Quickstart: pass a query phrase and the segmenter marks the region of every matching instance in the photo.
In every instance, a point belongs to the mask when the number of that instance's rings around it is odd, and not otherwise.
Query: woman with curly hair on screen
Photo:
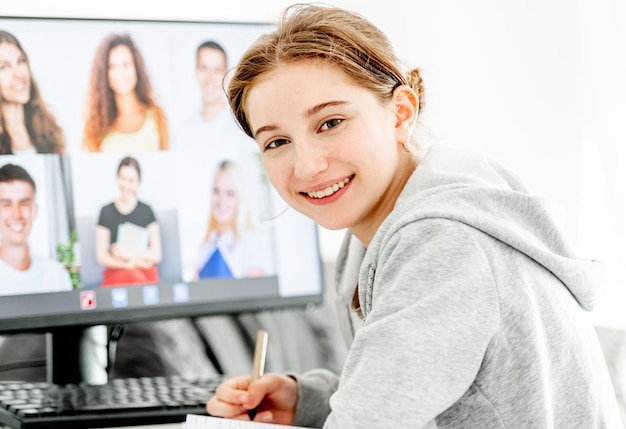
[[[96,52],[92,68],[87,103],[87,110],[83,146],[88,152],[144,152],[168,149],[169,142],[167,121],[164,113],[155,100],[153,92],[143,58],[129,34],[111,34],[103,39]]]
[[[65,144],[63,131],[57,123],[55,118],[48,110],[42,98],[39,88],[34,79],[27,55],[16,37],[11,33],[0,30],[0,154],[65,153]]]

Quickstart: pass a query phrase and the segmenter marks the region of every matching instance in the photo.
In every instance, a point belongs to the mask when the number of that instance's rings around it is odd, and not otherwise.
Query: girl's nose
[[[320,142],[303,140],[303,141],[295,143],[294,175],[299,179],[304,180],[309,180],[315,177],[320,173],[324,171],[328,168],[328,160],[326,152],[324,148]]]

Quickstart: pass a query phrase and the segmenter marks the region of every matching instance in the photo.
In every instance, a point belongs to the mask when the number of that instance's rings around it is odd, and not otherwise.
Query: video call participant
[[[31,254],[28,240],[37,214],[38,207],[36,201],[36,187],[33,178],[23,167],[12,164],[5,164],[0,169],[0,295],[24,294],[45,292],[68,291],[72,290],[72,285],[69,273],[62,264],[55,260]]]
[[[250,210],[247,195],[243,182],[244,178],[232,161],[226,160],[220,163],[214,176],[211,195],[210,214],[204,241],[199,256],[196,278],[235,278],[259,276],[264,275],[262,238],[255,230],[255,223]]]
[[[15,36],[8,32],[0,30],[0,154],[65,153],[64,133],[54,117],[47,108],[32,74],[27,55]]]
[[[156,101],[143,58],[129,34],[111,34],[103,39],[98,48],[94,58],[90,77],[83,145],[86,150],[92,152],[142,152],[164,150],[169,148],[169,137],[166,116]]]
[[[223,82],[226,75],[228,61],[226,52],[220,44],[214,41],[206,41],[198,46],[196,53],[195,77],[199,87],[202,105],[200,109],[177,127],[172,144],[172,150],[187,151],[199,151],[220,149],[253,152],[257,150],[254,142],[241,132],[228,107],[223,87]]]
[[[414,131],[425,98],[420,70],[403,65],[386,35],[362,16],[343,9],[311,5],[295,5],[287,9],[275,31],[258,39],[247,51],[234,72],[228,92],[230,104],[243,129],[258,142],[266,176],[286,203],[326,228],[348,230],[337,260],[337,296],[352,342],[340,375],[321,369],[299,374],[267,373],[253,382],[249,374],[224,381],[206,406],[210,415],[249,420],[247,410],[256,409],[255,421],[329,429],[384,428],[622,428],[616,397],[601,347],[588,313],[599,304],[605,281],[600,263],[578,257],[542,199],[532,194],[515,174],[485,155],[438,143],[422,147]]]
[[[96,258],[98,262],[104,269],[102,286],[125,285],[138,285],[159,282],[159,275],[157,265],[161,262],[162,254],[160,230],[152,208],[138,199],[137,195],[141,177],[141,169],[138,161],[132,157],[124,157],[119,164],[117,172],[117,178],[119,189],[119,197],[113,202],[106,205],[101,209],[96,230]],[[127,235],[124,241],[120,241],[120,232]]]

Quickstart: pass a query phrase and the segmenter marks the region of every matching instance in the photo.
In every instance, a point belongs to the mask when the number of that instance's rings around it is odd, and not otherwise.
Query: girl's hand
[[[297,382],[292,378],[284,375],[268,373],[251,383],[251,376],[240,376],[225,381],[218,386],[215,394],[207,403],[206,407],[209,414],[234,419],[249,420],[248,410],[256,408],[257,412],[254,420],[261,422],[288,425],[292,424],[297,402]]]

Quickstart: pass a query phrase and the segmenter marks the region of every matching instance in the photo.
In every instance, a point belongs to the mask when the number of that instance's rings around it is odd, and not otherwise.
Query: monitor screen
[[[222,79],[252,41],[272,27],[268,24],[208,22],[0,17],[0,284],[0,333],[44,331],[61,327],[86,326],[301,306],[322,301],[322,280],[316,225],[287,207],[265,179],[256,144],[237,127],[225,100]]]

